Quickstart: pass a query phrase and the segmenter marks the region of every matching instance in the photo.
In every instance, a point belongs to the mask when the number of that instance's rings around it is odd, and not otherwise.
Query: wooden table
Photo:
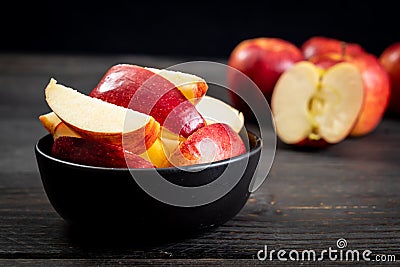
[[[294,150],[279,143],[274,163],[266,181],[251,197],[240,213],[227,223],[215,229],[190,238],[172,241],[139,242],[134,239],[121,241],[95,236],[80,235],[71,230],[49,204],[41,183],[34,154],[34,146],[38,139],[46,133],[38,120],[38,115],[49,111],[44,99],[43,90],[50,77],[83,91],[89,91],[112,64],[124,62],[160,68],[185,61],[187,59],[125,55],[82,56],[15,54],[1,54],[0,59],[0,130],[1,134],[0,181],[0,265],[45,265],[64,266],[136,264],[174,265],[233,265],[284,264],[274,253],[273,262],[257,260],[257,253],[267,245],[268,250],[286,250],[286,259],[290,250],[314,250],[319,253],[326,249],[338,249],[337,240],[342,238],[347,241],[347,249],[362,251],[372,250],[371,259],[378,254],[385,255],[387,260],[394,254],[400,261],[400,120],[386,117],[373,134],[360,138],[352,138],[322,151],[308,151]],[[335,265],[348,262],[325,258],[324,264]],[[311,261],[292,262],[288,259],[291,264],[319,264]],[[385,266],[395,264],[385,262]]]

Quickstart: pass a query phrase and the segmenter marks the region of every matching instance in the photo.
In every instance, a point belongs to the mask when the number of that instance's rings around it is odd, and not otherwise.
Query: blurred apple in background
[[[259,37],[261,38],[248,39],[241,42],[235,47],[230,56],[228,62],[229,66],[240,71],[249,77],[260,89],[269,103],[270,101],[274,87],[281,74],[289,68],[295,63],[304,59],[301,50],[291,42],[279,38],[275,38]],[[241,88],[240,81],[240,77],[237,77],[237,73],[228,71],[228,75],[227,80],[229,88],[234,91],[230,93],[233,106],[243,112],[247,118],[252,116],[242,99],[233,92],[237,91],[246,94],[246,88]]]
[[[301,47],[301,50],[305,58],[308,59],[314,57],[314,56],[332,52],[341,53],[345,48],[346,54],[351,55],[355,55],[367,52],[362,48],[362,46],[356,43],[350,43],[340,40],[333,38],[322,36],[313,36],[304,42]]]
[[[308,60],[325,69],[341,62],[348,62],[355,65],[361,73],[365,93],[363,106],[356,123],[351,133],[351,136],[363,136],[373,131],[379,124],[387,108],[390,95],[390,82],[388,74],[376,56],[368,53],[348,54],[347,50],[343,52],[333,52],[316,55]]]
[[[397,42],[390,45],[384,50],[380,56],[380,61],[383,66],[387,71],[389,75],[391,83],[391,95],[388,109],[388,113],[397,114],[395,115],[400,115],[400,42]]]

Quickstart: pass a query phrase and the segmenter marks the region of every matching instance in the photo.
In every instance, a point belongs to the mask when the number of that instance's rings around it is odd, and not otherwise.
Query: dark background
[[[180,3],[165,1],[158,3],[154,1],[97,1],[88,3],[83,1],[32,1],[28,3],[14,2],[12,10],[2,7],[1,22],[2,26],[0,52],[33,52],[97,54],[118,53],[164,55],[162,56],[207,57],[227,58],[234,47],[242,40],[255,37],[279,37],[290,41],[299,46],[308,38],[315,35],[323,35],[361,44],[367,51],[379,55],[388,44],[400,40],[399,15],[396,1],[345,1],[341,0],[331,1],[263,1],[257,2],[240,0],[228,2],[192,2],[188,1]]]

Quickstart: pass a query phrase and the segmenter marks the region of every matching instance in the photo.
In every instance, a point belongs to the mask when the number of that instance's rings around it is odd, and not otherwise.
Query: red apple
[[[154,168],[153,164],[139,156],[130,152],[123,150],[121,146],[95,141],[87,139],[68,136],[60,136],[54,142],[52,148],[52,156],[59,159],[74,163],[91,166],[115,168]]]
[[[230,158],[245,153],[246,149],[242,139],[237,132],[236,132],[228,125],[224,123],[214,123],[201,128],[188,137],[184,142],[180,143],[176,150],[170,156],[169,161],[175,166],[182,166],[194,164],[208,163]]]
[[[47,103],[60,120],[62,120],[66,125],[83,138],[122,146],[124,140],[125,149],[138,154],[145,152],[157,139],[160,129],[160,125],[151,116],[106,102],[83,94],[71,88],[69,88],[57,83],[53,78],[45,89],[46,99]]]
[[[333,52],[314,56],[308,60],[321,67],[326,68],[341,62],[348,62],[355,65],[361,74],[365,91],[363,107],[353,128],[351,134],[353,136],[363,136],[373,131],[379,124],[387,108],[390,95],[390,82],[388,74],[376,56],[368,53],[353,55],[345,53],[335,53]]]
[[[347,137],[352,129],[355,122],[362,107],[364,92],[361,74],[353,64],[342,62],[324,70],[307,61],[303,61],[295,64],[294,66],[282,74],[275,87],[271,101],[271,106],[274,118],[277,134],[281,141],[287,144],[296,146],[325,147],[331,144],[339,143]]]
[[[332,52],[341,53],[345,47],[346,54],[355,55],[366,52],[362,47],[362,46],[356,43],[348,43],[341,40],[336,39],[323,36],[314,36],[305,41],[301,46],[301,50],[305,58],[308,59],[314,57],[314,56]]]
[[[55,140],[61,137],[65,137],[66,136],[70,137],[83,138],[70,128],[62,121],[59,118],[54,112],[50,112],[39,116],[39,120],[41,121],[44,127],[49,133],[53,135],[53,139]],[[139,155],[142,158],[152,163],[156,168],[169,167],[170,165],[166,156],[165,150],[160,138],[157,138],[155,142],[144,152]],[[67,145],[71,145],[71,142],[67,142],[63,141],[57,145],[57,150],[66,152],[67,151],[71,151],[71,148],[62,148],[62,146]],[[113,162],[107,163],[108,160],[114,161],[111,157],[106,159],[101,159],[102,166],[113,166],[116,164]],[[63,158],[67,160],[68,155],[64,155]],[[99,147],[101,142],[96,142]],[[105,144],[105,146],[110,147],[109,144]],[[84,162],[83,158],[80,162]],[[74,143],[78,141],[74,141]],[[88,164],[88,162],[85,163]]]
[[[164,69],[160,69],[145,67],[145,69],[149,70],[156,74],[160,75],[166,79],[174,84],[188,100],[195,104],[205,95],[208,90],[208,85],[205,80],[197,76],[192,74]]]
[[[383,66],[389,74],[391,85],[391,94],[388,108],[388,112],[395,114],[400,115],[400,42],[396,42],[386,47],[380,56],[380,61]]]
[[[299,48],[290,42],[279,38],[271,38],[261,37],[259,38],[244,40],[236,46],[230,55],[228,62],[229,66],[238,70],[246,75],[257,85],[264,95],[269,103],[275,85],[281,74],[297,62],[303,60],[303,56]],[[234,92],[238,92],[244,95],[250,93],[245,91],[247,89],[242,87],[240,74],[236,72],[228,70],[227,82],[228,86],[233,92],[229,91],[233,105],[238,109],[244,113],[246,117],[251,117],[249,109],[241,98]]]
[[[98,84],[91,92],[89,96],[101,99],[108,102],[146,114],[150,115],[163,126],[175,133],[187,137],[192,133],[205,125],[205,121],[196,109],[194,105],[188,100],[176,86],[176,85],[161,75],[156,74],[150,69],[135,65],[125,64],[119,64],[111,67],[102,78]]]

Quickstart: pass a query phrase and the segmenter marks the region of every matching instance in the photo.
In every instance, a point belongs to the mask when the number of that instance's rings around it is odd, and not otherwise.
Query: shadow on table
[[[168,231],[155,229],[151,233],[142,231],[139,229],[130,229],[126,227],[107,229],[103,227],[84,227],[67,224],[65,226],[65,234],[71,243],[82,247],[93,248],[140,248],[160,246],[161,245],[171,243],[178,243],[187,239],[199,237],[206,233],[206,230],[193,232],[183,231],[179,231],[179,229],[169,230]],[[207,232],[213,231],[215,229],[210,227]]]

